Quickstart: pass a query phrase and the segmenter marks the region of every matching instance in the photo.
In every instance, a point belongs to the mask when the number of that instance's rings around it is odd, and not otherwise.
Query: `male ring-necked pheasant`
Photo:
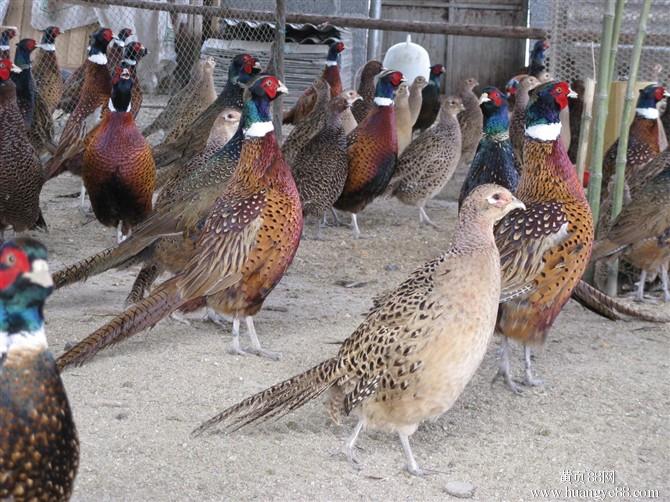
[[[326,81],[330,87],[330,97],[333,98],[342,93],[342,85],[338,60],[340,54],[345,48],[344,43],[340,41],[335,41],[330,44],[324,68],[320,78]],[[315,105],[316,97],[314,92],[314,88],[310,86],[299,98],[293,107],[283,115],[283,124],[297,124],[310,114]]]
[[[44,326],[44,304],[52,289],[52,280],[48,269],[46,247],[31,239],[23,238],[5,242],[0,248],[0,499],[13,501],[34,500],[68,501],[72,492],[79,461],[79,442],[68,399],[53,357],[48,350]]]
[[[330,390],[328,413],[337,424],[342,417],[351,414],[358,418],[358,423],[343,449],[354,467],[361,468],[353,452],[360,430],[367,428],[397,433],[404,451],[407,471],[415,476],[424,474],[412,454],[409,439],[423,420],[437,418],[450,409],[481,363],[494,330],[500,292],[500,260],[492,231],[494,223],[510,211],[524,206],[504,188],[492,185],[478,187],[465,202],[452,242],[446,252],[414,271],[409,278],[379,301],[349,338],[344,341],[337,355],[300,374],[273,386],[232,406],[204,423],[193,432],[197,435],[219,424],[231,432],[253,423],[285,415]]]
[[[543,344],[551,326],[579,282],[589,261],[593,240],[593,219],[581,183],[560,139],[560,111],[568,105],[568,98],[572,91],[566,82],[549,82],[538,87],[531,96],[526,115],[526,137],[524,145],[524,167],[516,196],[526,204],[526,210],[513,212],[500,222],[495,231],[496,241],[501,257],[502,279],[502,295],[496,330],[504,337],[498,374],[502,376],[513,391],[520,392],[510,375],[508,338],[524,343],[526,370],[524,384],[537,385],[542,383],[533,377],[531,366],[531,346]]]
[[[92,34],[87,60],[83,63],[84,75],[84,82],[74,111],[70,114],[61,134],[56,152],[46,165],[45,170],[49,179],[61,174],[63,170],[63,159],[68,153],[69,149],[76,145],[87,134],[87,118],[92,115],[95,120],[103,106],[107,105],[111,91],[111,77],[106,66],[107,62],[106,49],[113,36],[111,30],[107,28],[101,28]]]
[[[440,108],[440,101],[439,97],[441,92],[441,82],[446,70],[442,64],[436,64],[430,67],[430,74],[429,81],[426,86],[422,89],[422,101],[419,114],[413,126],[413,130],[423,131],[429,128],[435,121],[438,115]]]
[[[0,59],[10,59],[10,42],[17,34],[16,30],[12,28],[4,29],[0,34]]]
[[[458,202],[460,207],[467,196],[473,189],[482,184],[494,183],[504,187],[515,193],[518,185],[520,168],[514,154],[509,135],[509,117],[507,101],[502,92],[494,87],[488,87],[483,89],[480,99],[480,105],[484,118],[483,134],[465,180],[462,186]]]
[[[83,363],[104,347],[118,342],[153,325],[182,306],[189,305],[207,306],[219,314],[233,316],[233,353],[244,353],[239,344],[239,318],[245,318],[255,354],[277,357],[261,348],[254,328],[253,317],[261,308],[265,299],[281,279],[291,262],[299,244],[303,221],[299,195],[289,168],[283,159],[274,134],[271,118],[271,101],[287,90],[275,76],[260,76],[250,88],[251,99],[246,101],[242,119],[245,138],[238,167],[224,187],[215,187],[219,194],[213,205],[205,193],[200,192],[146,222],[150,235],[148,239],[141,226],[126,242],[132,245],[155,241],[161,234],[160,227],[177,228],[178,220],[190,220],[196,243],[194,254],[180,273],[159,286],[147,297],[67,351],[58,361],[59,368]]]
[[[35,97],[36,89],[32,71],[31,54],[37,46],[35,39],[22,39],[16,46],[15,58],[14,62],[19,71],[12,71],[11,77],[15,84],[16,88],[17,102],[23,118],[26,129],[29,130],[32,128],[35,108]]]
[[[360,236],[356,215],[378,196],[383,194],[395,170],[397,159],[397,135],[393,102],[395,91],[404,79],[400,71],[388,70],[379,75],[375,93],[374,107],[362,122],[347,136],[348,174],[344,189],[333,207],[351,213],[352,217],[352,226],[355,239]]]
[[[86,139],[86,144],[83,160],[83,181],[90,198],[93,210],[98,220],[105,226],[118,227],[118,241],[123,240],[129,233],[132,227],[143,221],[152,210],[152,198],[155,186],[155,165],[150,146],[137,127],[130,111],[133,83],[130,70],[119,66],[113,79],[113,86],[109,103],[109,112],[105,113],[101,122]]]

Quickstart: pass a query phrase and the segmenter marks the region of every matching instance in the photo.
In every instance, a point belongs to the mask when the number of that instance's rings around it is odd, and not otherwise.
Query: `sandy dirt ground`
[[[571,301],[555,324],[546,347],[536,355],[537,371],[548,385],[515,396],[500,384],[490,385],[499,340],[495,339],[481,368],[456,405],[438,421],[422,425],[411,441],[419,464],[441,472],[419,480],[403,472],[404,459],[397,437],[376,432],[364,433],[359,442],[363,469],[356,473],[338,452],[354,423],[336,426],[328,421],[322,401],[313,402],[280,421],[249,428],[230,436],[214,433],[193,440],[188,433],[208,416],[248,395],[306,369],[336,352],[338,343],[354,330],[374,295],[398,284],[410,271],[445,248],[454,225],[455,204],[439,200],[428,211],[442,230],[418,226],[417,210],[386,200],[374,203],[359,217],[364,239],[353,241],[346,228],[326,229],[326,241],[303,240],[288,274],[268,299],[256,322],[259,335],[267,348],[283,352],[279,363],[252,356],[227,355],[230,331],[191,315],[191,327],[167,319],[151,330],[101,354],[89,365],[67,371],[64,377],[81,438],[81,463],[74,500],[439,500],[449,499],[444,487],[451,481],[466,481],[475,486],[474,500],[574,500],[565,489],[608,489],[627,485],[632,490],[659,490],[659,500],[670,500],[668,423],[670,413],[668,327],[637,322],[615,323],[598,318]],[[85,283],[53,293],[46,308],[48,334],[53,353],[60,354],[65,344],[82,338],[119,312],[137,270],[130,270],[99,275]],[[48,245],[53,271],[114,243],[115,232],[80,214],[75,199],[60,197],[78,190],[79,180],[66,174],[46,185],[42,198],[50,234],[36,234]],[[616,471],[615,484],[592,482],[562,483],[563,471]],[[535,489],[559,489],[561,496],[533,497]],[[342,288],[339,281],[361,281],[361,288]],[[521,351],[516,348],[515,370],[521,374]]]
[[[81,439],[81,460],[74,501],[291,500],[451,500],[445,489],[450,482],[461,481],[474,485],[474,501],[597,500],[602,489],[602,500],[670,500],[670,357],[669,327],[641,322],[607,322],[571,301],[555,323],[545,347],[536,356],[536,369],[547,385],[516,396],[499,383],[491,385],[499,339],[495,338],[478,373],[452,409],[436,422],[423,424],[410,440],[419,464],[439,472],[421,479],[404,472],[404,460],[397,436],[365,431],[359,440],[362,471],[353,470],[339,450],[354,425],[353,418],[342,426],[331,424],[319,399],[281,420],[249,428],[229,436],[216,432],[192,439],[189,431],[213,414],[247,396],[310,367],[336,353],[339,344],[357,327],[375,295],[397,285],[416,267],[445,250],[455,223],[456,203],[435,200],[427,210],[441,230],[418,226],[418,211],[389,200],[376,201],[358,218],[365,238],[353,241],[347,228],[325,229],[325,241],[303,240],[292,266],[257,317],[256,327],[264,347],[283,353],[280,361],[226,354],[231,330],[201,320],[201,314],[190,315],[190,327],[168,318],[153,329],[100,354],[88,365],[65,372],[64,378]],[[109,272],[53,294],[46,307],[47,330],[52,352],[60,355],[66,343],[79,340],[119,313],[138,269]],[[62,197],[79,190],[80,180],[66,174],[46,184],[41,200],[51,232],[33,234],[48,246],[53,271],[115,243],[115,232],[79,212],[76,199]],[[615,471],[614,483],[588,479],[601,471]],[[514,371],[521,377],[521,349],[515,346]],[[357,281],[360,287],[346,288],[340,284]],[[670,306],[649,306],[664,311],[670,314]]]

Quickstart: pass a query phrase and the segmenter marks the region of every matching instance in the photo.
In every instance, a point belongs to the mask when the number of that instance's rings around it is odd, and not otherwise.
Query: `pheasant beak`
[[[22,72],[22,69],[17,66],[13,63],[12,62],[11,71],[12,72],[18,74]]]
[[[32,283],[45,288],[53,287],[53,282],[51,274],[49,273],[49,269],[48,265],[46,261],[38,259],[32,263],[32,268],[30,272],[24,274],[24,277],[30,280]]]
[[[281,94],[288,95],[289,93],[288,89],[281,81],[277,81],[279,82],[279,87],[277,88],[277,92]]]
[[[262,68],[262,67],[259,61],[256,61],[253,66],[254,69],[261,70]]]
[[[578,95],[575,91],[570,88],[569,87],[569,91],[566,97],[574,99],[578,98]]]
[[[520,200],[515,197],[512,197],[512,199],[508,206],[511,210],[509,211],[517,209],[526,210],[526,207],[524,203]]]
[[[124,68],[121,73],[120,76],[121,79],[129,80],[131,77],[130,73],[128,69]]]
[[[482,93],[479,99],[479,103],[480,105],[486,102],[490,102],[491,100],[488,95],[488,93]]]
[[[670,92],[667,90],[665,90],[663,94],[664,97],[670,97]]]

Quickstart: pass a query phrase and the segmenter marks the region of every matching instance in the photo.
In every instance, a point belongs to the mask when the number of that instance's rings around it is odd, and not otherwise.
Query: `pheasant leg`
[[[232,333],[232,340],[231,345],[228,350],[229,353],[235,355],[247,355],[241,348],[239,339],[240,327],[240,323],[239,319],[236,315],[233,320]],[[218,325],[218,321],[213,321],[216,322]]]
[[[532,369],[531,348],[524,344],[525,373],[525,378],[523,382],[525,386],[541,386],[545,383],[541,379],[537,379],[533,377]]]
[[[130,292],[125,301],[125,305],[128,306],[136,303],[142,299],[145,293],[151,286],[160,274],[160,270],[158,266],[154,264],[149,266],[143,267],[135,280]]]
[[[265,357],[274,360],[279,360],[282,354],[270,351],[262,348],[256,332],[253,320],[253,316],[246,316],[247,331],[251,342],[251,348],[245,350],[249,353],[254,354],[261,357]]]
[[[86,189],[84,183],[82,182],[79,198],[80,205],[80,211],[85,215],[87,214],[86,201]]]
[[[423,476],[428,473],[419,467],[414,457],[409,443],[409,438],[407,434],[399,433],[400,440],[406,460],[406,470],[411,474],[417,476]]]
[[[353,231],[353,235],[354,239],[356,239],[360,238],[361,234],[360,230],[357,223],[357,216],[355,213],[351,213],[351,227]]]
[[[670,301],[670,291],[668,287],[668,265],[667,263],[661,266],[661,278],[663,293],[663,298],[664,302]]]
[[[354,451],[355,443],[363,427],[363,421],[359,420],[353,432],[346,441],[343,449],[348,461],[355,470],[360,470],[362,466],[356,457]]]
[[[426,224],[431,226],[434,228],[439,230],[439,227],[431,220],[430,219],[425,211],[425,207],[421,206],[419,208],[419,215],[420,223],[422,224]]]
[[[646,278],[646,271],[642,270],[640,274],[640,275],[635,301],[640,302],[644,302],[644,293]]]
[[[509,342],[507,337],[503,337],[500,349],[499,362],[498,370],[491,383],[495,383],[499,377],[503,377],[510,390],[516,394],[520,394],[521,390],[517,384],[512,380],[510,372]]]

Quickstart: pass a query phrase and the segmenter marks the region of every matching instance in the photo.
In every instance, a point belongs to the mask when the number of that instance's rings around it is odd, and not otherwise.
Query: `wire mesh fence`
[[[530,26],[545,28],[549,33],[553,49],[548,56],[550,72],[558,78],[573,81],[578,79],[595,78],[595,69],[599,58],[604,2],[600,0],[585,0],[578,2],[570,0],[530,0]],[[638,79],[642,81],[665,81],[670,73],[670,0],[655,0],[652,5],[647,35],[642,53]],[[616,80],[626,80],[628,76],[630,59],[642,1],[638,0],[628,0],[625,5],[614,75]],[[663,67],[659,75],[656,65]]]

